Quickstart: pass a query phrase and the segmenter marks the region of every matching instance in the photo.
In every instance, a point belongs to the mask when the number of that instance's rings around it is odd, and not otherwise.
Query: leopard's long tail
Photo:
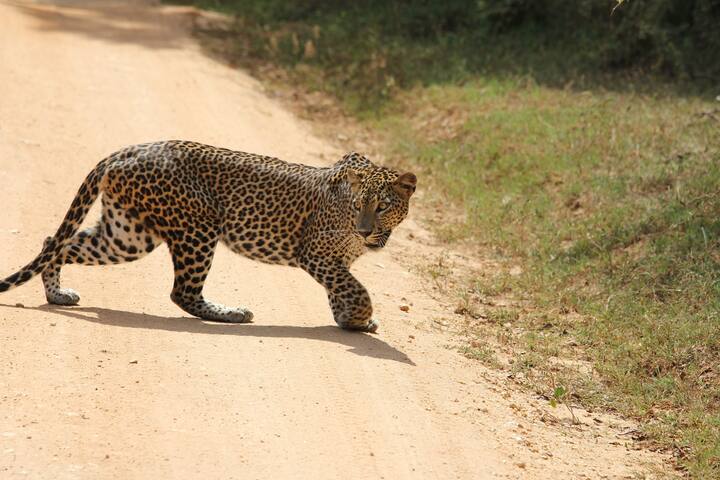
[[[13,274],[0,281],[0,293],[23,284],[42,272],[62,251],[68,242],[77,232],[92,205],[99,195],[101,181],[104,177],[109,157],[100,162],[87,176],[81,186],[55,235],[45,243],[41,252],[29,263]]]

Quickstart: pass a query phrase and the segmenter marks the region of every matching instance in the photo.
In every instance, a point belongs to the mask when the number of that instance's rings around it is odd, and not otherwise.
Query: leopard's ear
[[[346,161],[350,160],[355,159],[360,156],[357,152],[353,151],[350,151],[344,155],[341,161]]]
[[[407,172],[402,174],[397,178],[393,184],[393,189],[405,199],[409,199],[411,195],[415,192],[417,180],[416,176],[412,172]]]
[[[346,174],[347,180],[350,186],[353,193],[357,193],[360,187],[362,179],[362,175],[358,172],[352,169],[348,168]]]

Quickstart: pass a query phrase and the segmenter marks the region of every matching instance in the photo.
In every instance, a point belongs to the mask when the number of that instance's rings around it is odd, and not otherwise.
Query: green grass
[[[685,95],[698,95],[716,87],[720,44],[713,33],[718,12],[708,6],[713,0],[698,0],[689,10],[697,10],[676,26],[674,10],[685,10],[681,0],[656,0],[654,8],[644,8],[642,0],[628,2],[611,17],[612,1],[586,0],[571,2],[556,0],[519,1],[515,0],[458,0],[411,2],[400,0],[367,0],[363,2],[335,2],[324,0],[305,2],[286,2],[279,0],[166,0],[170,3],[190,4],[235,15],[236,23],[230,31],[205,33],[216,46],[220,40],[224,52],[245,66],[253,66],[258,59],[271,61],[286,67],[293,81],[334,94],[355,114],[366,116],[377,112],[398,92],[412,87],[469,82],[479,76],[511,81],[516,78],[530,79],[543,85],[579,90],[601,86],[616,91],[652,91],[655,85],[648,85],[648,73],[664,79],[673,78],[664,86]],[[620,82],[616,70],[624,66],[634,66],[635,70],[625,70]]]
[[[575,43],[549,42],[546,33],[527,28],[505,36],[486,31],[407,37],[387,26],[374,10],[296,15],[296,6],[283,11],[282,3],[208,1],[194,3],[243,14],[231,31],[201,31],[208,47],[247,67],[270,61],[284,68],[291,82],[333,94],[382,138],[391,162],[416,169],[427,203],[447,213],[447,220],[432,225],[441,237],[495,258],[500,264],[521,266],[520,271],[470,274],[456,294],[467,323],[467,344],[460,349],[464,355],[501,368],[492,347],[510,351],[514,362],[507,368],[546,395],[562,385],[569,399],[587,407],[613,410],[638,420],[647,440],[673,450],[690,476],[701,479],[720,476],[720,105],[695,84],[670,83],[630,72],[608,74],[586,53],[594,40],[591,35]],[[445,264],[427,270],[440,285],[453,269]],[[499,308],[487,305],[499,297],[504,300]],[[489,41],[477,50],[478,35]]]
[[[442,205],[449,195],[464,213],[462,221],[441,227],[446,239],[469,239],[487,246],[506,260],[523,265],[523,273],[511,279],[503,295],[532,301],[533,309],[492,309],[483,325],[469,331],[471,338],[484,338],[490,325],[511,322],[516,333],[498,332],[498,341],[529,352],[513,367],[528,371],[549,369],[549,357],[564,356],[590,360],[601,379],[598,385],[578,372],[564,371],[565,381],[584,405],[611,408],[642,421],[648,436],[683,453],[681,461],[697,479],[720,476],[720,208],[720,111],[714,104],[697,99],[593,91],[581,93],[543,87],[530,82],[478,78],[464,85],[418,88],[399,96],[395,109],[377,122],[396,158],[419,168],[419,177]],[[468,283],[481,299],[489,287],[474,286],[472,278]],[[577,348],[566,348],[567,338],[572,338]]]

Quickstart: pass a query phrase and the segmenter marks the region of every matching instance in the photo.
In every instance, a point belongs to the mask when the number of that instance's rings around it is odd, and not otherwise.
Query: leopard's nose
[[[366,238],[372,234],[372,230],[370,229],[358,229],[358,233],[365,238]]]

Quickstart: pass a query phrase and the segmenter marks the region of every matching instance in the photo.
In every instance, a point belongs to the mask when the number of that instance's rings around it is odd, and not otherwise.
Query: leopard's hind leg
[[[178,233],[168,243],[173,262],[175,275],[173,289],[171,295],[171,300],[187,313],[206,320],[231,323],[248,323],[252,321],[253,315],[251,311],[242,307],[229,307],[206,300],[202,295],[204,284],[210,269],[215,250],[218,244],[219,234],[212,231],[211,227],[203,226],[194,229],[195,235]]]
[[[103,199],[102,216],[96,225],[77,233],[42,274],[46,297],[49,303],[61,305],[76,305],[80,297],[74,290],[60,287],[60,271],[64,264],[100,265],[115,264],[137,260],[152,251],[162,240],[144,226],[136,216],[116,205],[111,205]]]

